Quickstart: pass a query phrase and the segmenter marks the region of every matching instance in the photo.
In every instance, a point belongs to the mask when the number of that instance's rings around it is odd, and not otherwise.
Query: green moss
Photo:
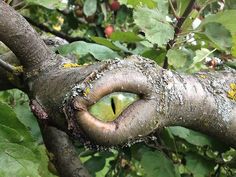
[[[230,89],[227,93],[228,98],[232,99],[232,100],[236,101],[236,84],[235,83],[231,83],[230,85]]]

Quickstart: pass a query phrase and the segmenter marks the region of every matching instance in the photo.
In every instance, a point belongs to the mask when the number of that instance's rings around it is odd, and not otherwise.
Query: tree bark
[[[54,127],[44,127],[43,130],[43,135],[44,141],[48,150],[51,155],[51,160],[56,166],[58,172],[60,176],[65,177],[88,177],[90,176],[87,170],[82,164],[81,161],[76,157],[78,156],[74,147],[68,136],[65,132],[61,131]]]
[[[86,145],[94,147],[107,147],[123,145],[130,142],[134,142],[144,138],[154,131],[157,131],[166,126],[173,125],[179,125],[191,128],[208,134],[214,136],[233,147],[236,147],[236,99],[229,95],[235,91],[231,86],[236,84],[236,71],[228,69],[216,72],[203,72],[192,75],[181,74],[158,67],[154,62],[138,56],[132,56],[124,60],[116,60],[97,63],[87,66],[83,66],[72,68],[64,66],[70,61],[58,55],[53,54],[24,19],[12,9],[2,1],[0,1],[0,38],[16,55],[20,63],[24,68],[24,73],[19,79],[18,75],[13,82],[7,76],[7,72],[0,68],[0,90],[11,88],[19,88],[26,92],[30,97],[32,110],[41,123],[42,118],[43,119],[41,127],[57,127],[42,130],[46,146],[54,153],[62,163],[56,163],[58,170],[63,166],[68,175],[80,171],[70,165],[64,166],[65,160],[76,156],[72,148],[69,153],[65,153],[65,149],[57,149],[56,146],[61,142],[65,142],[66,149],[71,145],[66,135],[57,129],[63,130],[69,135],[74,138],[80,139]],[[117,119],[111,122],[103,122],[95,118],[89,113],[88,108],[104,96],[117,91],[134,93],[139,95],[140,99],[125,109]],[[63,159],[59,158],[60,154],[66,155]],[[50,137],[55,140],[54,143],[50,142]],[[61,140],[57,139],[59,134],[61,135]],[[16,84],[18,79],[20,84]],[[75,164],[80,161],[76,160]]]
[[[75,86],[72,90],[66,106],[69,123],[70,127],[75,134],[81,135],[92,144],[98,144],[104,146],[108,146],[124,144],[131,141],[139,140],[154,131],[156,131],[166,126],[175,125],[183,126],[203,132],[214,136],[236,148],[236,103],[234,99],[229,97],[232,85],[236,83],[236,74],[235,70],[227,69],[222,71],[212,72],[203,72],[192,75],[179,74],[175,72],[158,67],[154,62],[137,56],[133,56],[124,61],[115,61],[107,63],[107,67],[94,73],[83,81]],[[88,112],[88,108],[104,96],[115,91],[136,93],[140,96],[140,100],[130,105],[114,122],[103,122],[95,118]]]

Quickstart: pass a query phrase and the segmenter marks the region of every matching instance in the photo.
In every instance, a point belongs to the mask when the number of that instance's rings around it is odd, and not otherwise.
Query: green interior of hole
[[[128,106],[138,100],[139,100],[139,96],[137,94],[124,92],[115,92],[105,96],[96,103],[89,108],[89,113],[98,119],[105,122],[112,121],[116,119]]]

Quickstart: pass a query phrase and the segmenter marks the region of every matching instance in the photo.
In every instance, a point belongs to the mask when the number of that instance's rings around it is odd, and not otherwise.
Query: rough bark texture
[[[7,45],[15,54],[18,58],[24,67],[26,71],[33,72],[34,69],[38,69],[40,67],[46,67],[45,61],[50,61],[52,58],[52,53],[39,37],[33,29],[28,23],[21,15],[17,13],[5,3],[2,1],[0,1],[0,37],[1,41]]]
[[[169,70],[165,70],[157,66],[153,62],[134,55],[125,61],[119,61],[109,62],[106,68],[98,71],[81,83],[75,86],[68,100],[67,113],[71,127],[75,134],[84,135],[86,139],[93,143],[105,146],[109,146],[122,144],[139,139],[146,136],[150,133],[159,129],[165,126],[175,125],[179,125],[191,128],[212,135],[229,144],[236,148],[236,111],[236,102],[228,97],[228,93],[231,89],[229,84],[236,83],[236,74],[235,70],[227,70],[215,72],[204,72],[191,75],[179,74]],[[103,122],[90,115],[87,108],[104,96],[115,91],[133,92],[140,95],[141,99],[130,106],[113,122]]]
[[[70,61],[58,55],[54,55],[40,39],[36,33],[24,19],[12,9],[2,1],[0,1],[0,40],[4,42],[16,55],[20,63],[24,68],[24,73],[21,77],[17,76],[13,81],[9,78],[7,72],[0,68],[0,90],[11,88],[19,88],[25,91],[30,97],[32,110],[38,119],[43,119],[42,130],[46,146],[56,157],[55,164],[59,172],[63,166],[63,171],[60,176],[67,176],[68,174],[81,176],[87,173],[80,170],[80,164],[76,156],[75,152],[66,134],[57,129],[63,130],[75,138],[82,139],[86,145],[97,145],[109,147],[115,145],[123,145],[127,143],[139,140],[151,133],[169,125],[180,125],[207,133],[218,138],[231,146],[236,147],[236,102],[228,97],[228,93],[231,89],[229,84],[236,83],[236,71],[228,69],[220,72],[205,72],[192,75],[179,74],[169,70],[162,69],[149,60],[137,56],[133,56],[125,60],[119,60],[97,63],[92,65],[73,68],[65,68],[63,64]],[[104,96],[115,91],[131,92],[139,95],[140,99],[128,107],[117,119],[112,122],[103,122],[98,120],[88,112],[88,107],[95,103]],[[49,127],[54,126],[58,129]]]
[[[32,89],[42,75],[46,77],[48,72],[55,71],[56,76],[56,70],[66,62],[68,62],[64,58],[54,54],[52,52],[39,37],[38,35],[23,17],[16,12],[9,6],[1,0],[0,1],[0,40],[8,46],[14,53],[17,57],[17,61],[14,56],[1,56],[1,59],[11,64],[19,63],[23,66],[24,72],[21,76],[16,76],[9,73],[2,67],[0,67],[0,90],[4,90],[14,88],[18,88],[26,92],[31,100],[31,107],[38,119],[42,119],[40,116],[50,113],[44,112],[44,106],[40,104],[40,101],[37,101],[37,93]],[[44,137],[48,136],[55,139],[45,139],[45,145],[50,148],[53,153],[57,156],[55,159],[61,159],[54,161],[56,167],[62,176],[81,176],[88,176],[86,169],[82,167],[73,147],[66,136],[66,135],[54,128],[47,129],[43,129],[42,133]],[[50,121],[44,120],[44,124],[40,127],[47,127]],[[60,147],[62,140],[64,149]],[[65,149],[69,150],[69,153],[66,153]],[[61,167],[64,163],[63,172]],[[74,160],[68,162],[68,159]],[[42,89],[40,92],[46,91]],[[46,111],[51,109],[49,107]],[[66,162],[70,164],[65,165]],[[65,156],[61,156],[62,153]]]
[[[65,177],[88,177],[90,176],[88,172],[84,167],[81,162],[77,157],[76,151],[68,136],[65,132],[59,130],[54,127],[44,127],[43,129],[44,141],[49,152],[51,157],[51,161],[58,165],[56,167],[60,176]]]

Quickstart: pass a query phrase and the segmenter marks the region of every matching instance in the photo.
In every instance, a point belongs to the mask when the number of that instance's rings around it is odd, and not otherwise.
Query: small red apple
[[[112,25],[108,25],[108,27],[107,25],[104,31],[105,35],[107,36],[105,37],[110,37],[114,31],[114,27]]]
[[[112,11],[116,11],[119,10],[120,6],[120,3],[116,0],[112,0],[110,1],[109,2],[109,6]]]

